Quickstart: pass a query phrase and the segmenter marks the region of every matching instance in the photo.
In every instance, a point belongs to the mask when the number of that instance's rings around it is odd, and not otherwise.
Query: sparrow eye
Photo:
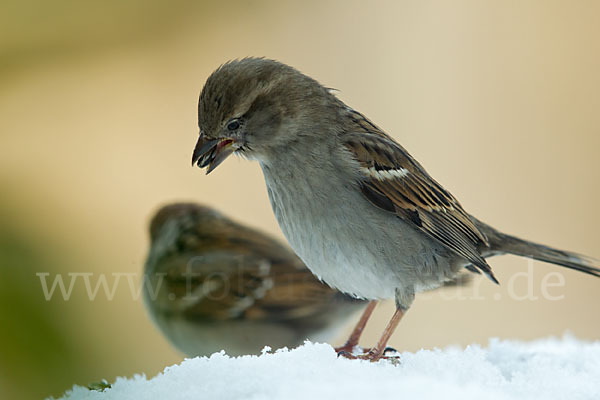
[[[233,131],[237,130],[240,126],[240,125],[239,121],[235,120],[233,120],[228,123],[227,128],[228,130]]]

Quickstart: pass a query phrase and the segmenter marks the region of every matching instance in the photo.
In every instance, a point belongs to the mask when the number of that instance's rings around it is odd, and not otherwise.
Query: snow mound
[[[464,349],[453,347],[442,350],[422,350],[415,353],[401,353],[397,362],[383,360],[377,363],[339,358],[330,345],[309,343],[292,350],[283,349],[271,352],[266,348],[260,356],[229,357],[223,352],[210,356],[183,360],[181,364],[168,367],[159,375],[151,379],[138,375],[130,379],[118,378],[111,388],[101,392],[76,386],[65,394],[64,399],[120,399],[307,399],[371,399],[478,399],[571,399],[600,399],[600,342],[587,343],[566,336],[562,339],[546,339],[528,343],[492,339],[487,349],[474,344]]]

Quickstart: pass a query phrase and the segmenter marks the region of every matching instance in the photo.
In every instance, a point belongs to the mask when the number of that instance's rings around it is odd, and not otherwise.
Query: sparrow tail
[[[587,256],[567,251],[557,249],[544,245],[528,241],[506,234],[502,233],[491,227],[473,218],[478,228],[487,236],[489,243],[489,249],[482,249],[482,253],[483,257],[506,253],[529,258],[554,264],[595,276],[600,278],[600,261]]]

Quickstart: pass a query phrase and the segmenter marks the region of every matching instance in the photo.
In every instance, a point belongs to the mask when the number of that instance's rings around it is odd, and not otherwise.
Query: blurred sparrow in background
[[[230,355],[257,354],[266,345],[276,348],[297,346],[307,339],[318,341],[331,339],[341,325],[366,305],[366,301],[359,300],[343,294],[318,281],[297,256],[288,248],[267,235],[234,222],[218,212],[207,207],[194,204],[179,203],[166,206],[159,210],[152,220],[150,226],[151,245],[145,268],[144,296],[146,305],[154,321],[172,344],[187,356],[208,355],[223,349]]]
[[[498,283],[485,258],[506,253],[529,257],[599,276],[600,270],[586,257],[522,240],[502,233],[470,216],[455,198],[429,175],[421,165],[398,143],[360,113],[344,104],[327,88],[291,67],[272,60],[257,58],[247,58],[225,63],[209,77],[200,96],[198,112],[200,135],[192,156],[192,163],[211,172],[233,152],[259,161],[263,171],[272,207],[282,230],[294,250],[317,277],[335,288],[358,297],[373,300],[394,298],[397,308],[376,347],[360,357],[377,361],[382,355],[387,342],[404,313],[409,309],[417,292],[437,287],[465,268],[483,273]],[[361,320],[365,324],[372,307],[368,307]]]

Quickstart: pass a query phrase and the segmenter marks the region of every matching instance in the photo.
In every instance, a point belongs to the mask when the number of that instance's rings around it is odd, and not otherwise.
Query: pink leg
[[[353,349],[358,343],[363,331],[377,304],[377,301],[370,301],[367,306],[347,341],[343,346],[335,348],[336,353],[346,353],[351,354]]]
[[[372,349],[367,353],[356,358],[364,359],[372,361],[377,361],[383,357],[387,344],[391,336],[395,330],[398,324],[404,315],[405,311],[398,307],[385,329],[375,348]]]

